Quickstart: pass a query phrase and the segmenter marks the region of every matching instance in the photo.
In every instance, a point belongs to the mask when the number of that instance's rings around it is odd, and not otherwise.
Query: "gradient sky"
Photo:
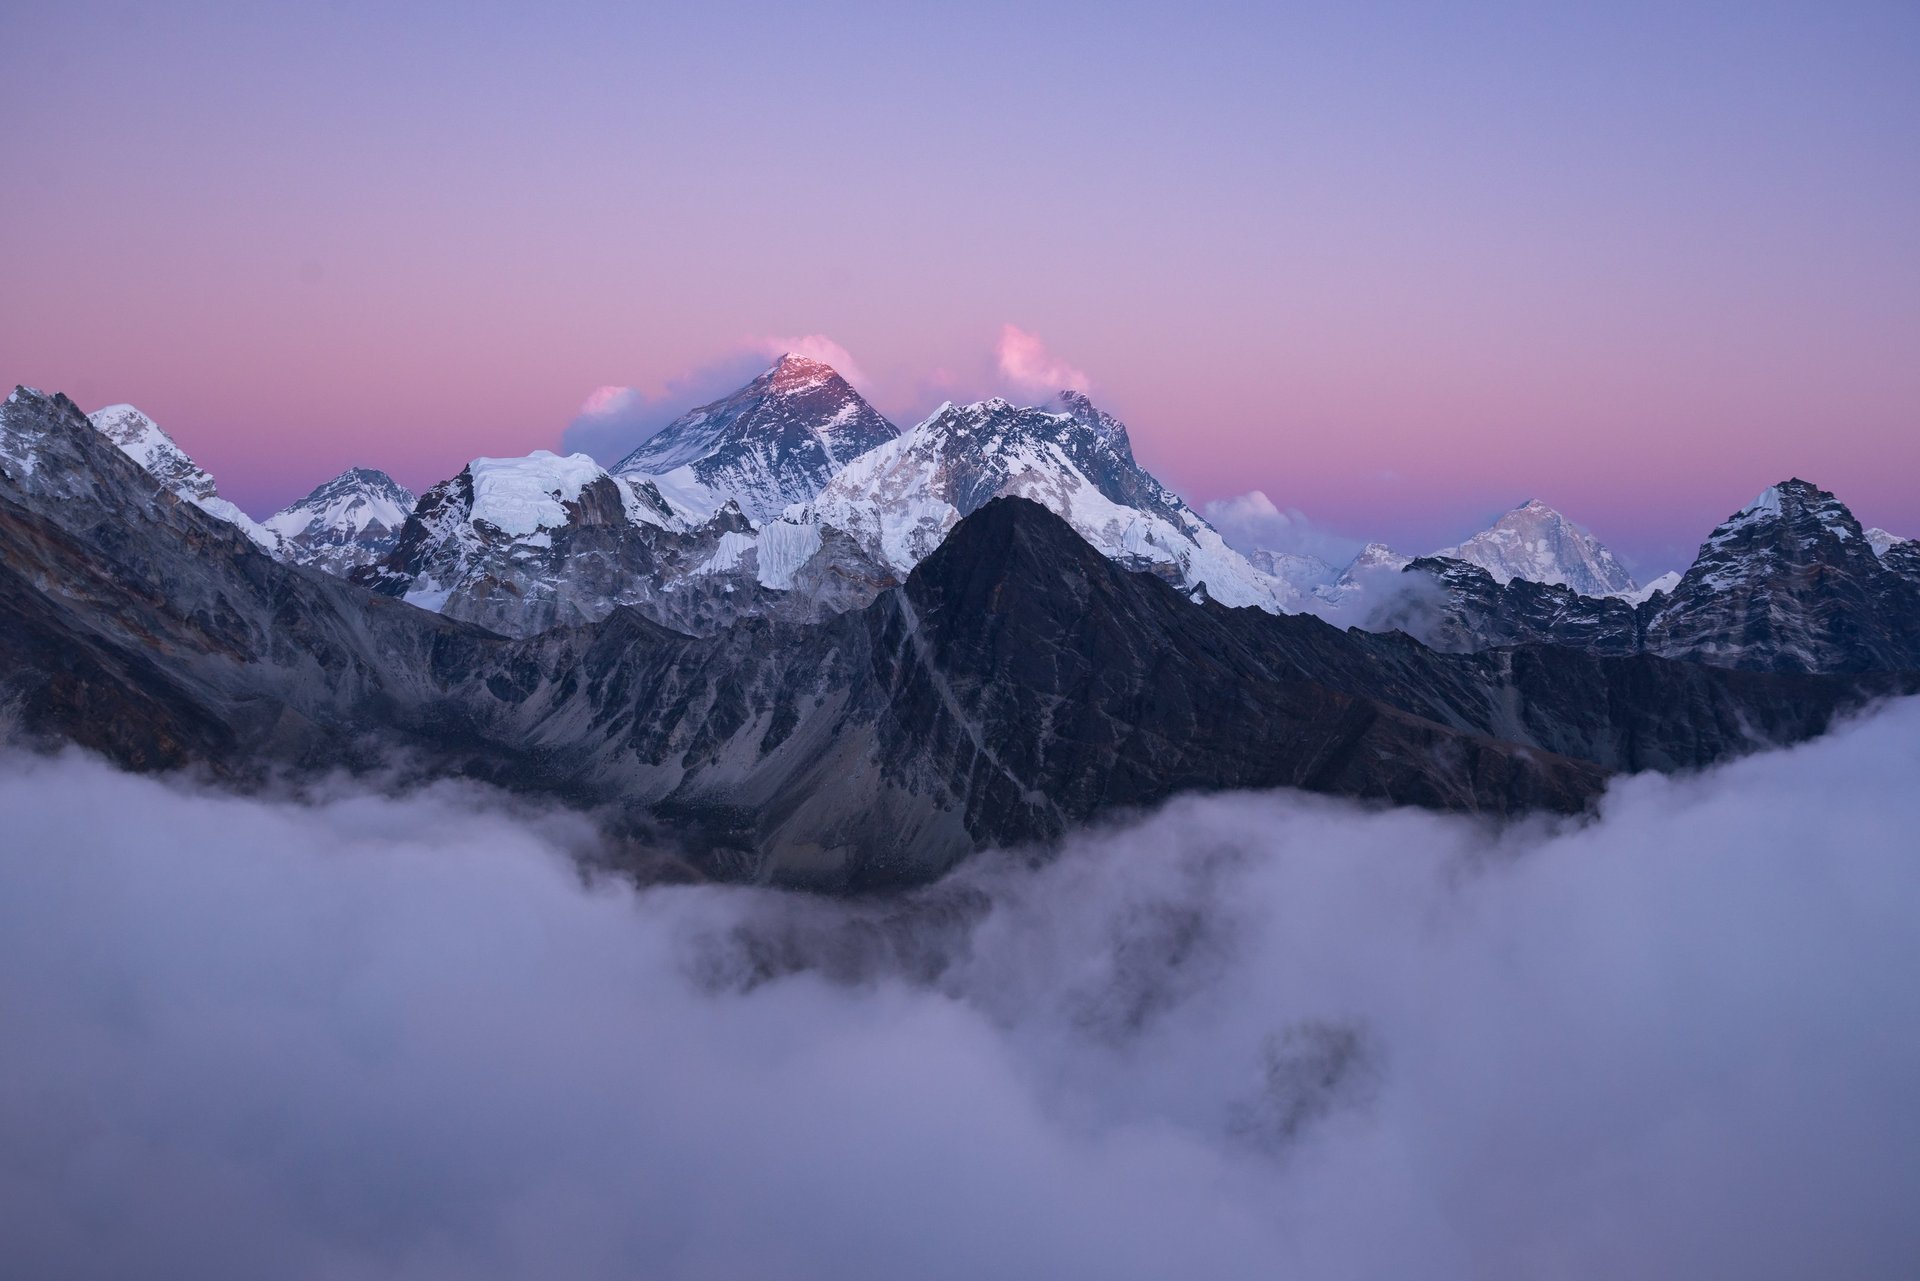
[[[1328,529],[1421,550],[1449,542],[1530,495],[1560,506],[1647,572],[1683,563],[1710,526],[1772,480],[1798,473],[1837,491],[1867,523],[1920,533],[1920,5],[1900,4],[1392,5],[733,5],[39,4],[0,0],[0,260],[0,379],[145,407],[248,509],[268,511],[349,463],[382,466],[414,486],[452,474],[469,456],[553,447],[595,389],[628,386],[639,403],[666,405],[796,337],[817,336],[852,354],[863,390],[904,425],[945,399],[1024,390],[995,359],[1008,324],[1130,422],[1142,461],[1197,503],[1256,488]]]

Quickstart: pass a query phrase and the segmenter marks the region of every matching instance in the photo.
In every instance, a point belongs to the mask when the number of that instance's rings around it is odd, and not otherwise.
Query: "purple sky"
[[[1798,473],[1839,492],[1868,523],[1920,534],[1920,8],[1907,4],[1607,5],[1580,16],[1529,5],[958,6],[908,13],[896,6],[494,6],[22,5],[1,12],[0,379],[145,407],[249,509],[272,509],[349,463],[381,466],[415,486],[449,475],[472,455],[553,447],[597,388],[632,388],[630,408],[684,408],[783,342],[811,338],[851,353],[863,391],[905,425],[943,399],[1026,393],[1040,375],[1075,375],[1132,424],[1141,460],[1198,504],[1256,488],[1330,530],[1427,550],[1531,495],[1561,506],[1647,572],[1683,563],[1710,526],[1770,481]]]

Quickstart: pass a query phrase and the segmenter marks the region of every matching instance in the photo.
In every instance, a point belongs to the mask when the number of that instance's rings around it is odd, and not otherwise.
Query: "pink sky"
[[[1603,15],[1547,17],[1528,7],[1445,18],[1422,6],[1194,16],[1119,9],[1094,29],[1061,10],[778,19],[778,10],[636,15],[614,5],[544,18],[485,11],[456,24],[354,4],[299,16],[193,6],[149,10],[63,5],[11,19],[0,98],[9,193],[0,204],[0,378],[68,392],[85,406],[132,400],[158,419],[250,510],[275,508],[348,464],[380,466],[416,487],[451,474],[470,457],[554,446],[586,397],[605,386],[663,397],[786,336],[820,336],[851,355],[864,391],[904,426],[944,399],[1035,392],[1041,374],[1072,375],[1130,423],[1142,461],[1196,503],[1257,488],[1332,530],[1421,550],[1449,542],[1530,495],[1557,505],[1650,571],[1683,563],[1712,524],[1770,482],[1796,473],[1837,491],[1866,522],[1920,535],[1920,19],[1911,9],[1841,6],[1795,14],[1621,6]]]

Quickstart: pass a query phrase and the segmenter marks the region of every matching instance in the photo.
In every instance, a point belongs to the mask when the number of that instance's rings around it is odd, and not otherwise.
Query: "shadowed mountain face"
[[[1693,767],[1758,746],[1809,737],[1865,698],[1914,686],[1901,674],[1835,678],[1727,671],[1640,655],[1610,659],[1547,646],[1442,655],[1404,636],[1343,632],[1313,619],[1194,603],[1159,578],[1118,568],[1048,510],[1021,499],[997,499],[967,517],[906,581],[861,610],[808,624],[754,618],[701,638],[670,631],[625,608],[598,624],[513,640],[266,556],[240,532],[158,483],[61,399],[16,392],[0,420],[0,698],[27,735],[87,745],[138,769],[203,764],[241,783],[289,769],[397,769],[410,776],[466,775],[605,809],[610,829],[674,848],[712,875],[837,888],[882,888],[928,879],[981,846],[1051,840],[1078,824],[1194,789],[1290,786],[1339,795],[1494,814],[1580,810],[1618,769]]]

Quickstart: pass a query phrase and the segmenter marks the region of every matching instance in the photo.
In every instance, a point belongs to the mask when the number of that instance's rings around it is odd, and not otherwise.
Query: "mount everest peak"
[[[790,352],[732,395],[690,411],[638,446],[610,469],[615,475],[646,480],[688,517],[697,520],[709,517],[731,497],[753,521],[771,519],[792,504],[810,499],[848,462],[898,435],[898,428],[872,408],[842,376],[825,364]]]

